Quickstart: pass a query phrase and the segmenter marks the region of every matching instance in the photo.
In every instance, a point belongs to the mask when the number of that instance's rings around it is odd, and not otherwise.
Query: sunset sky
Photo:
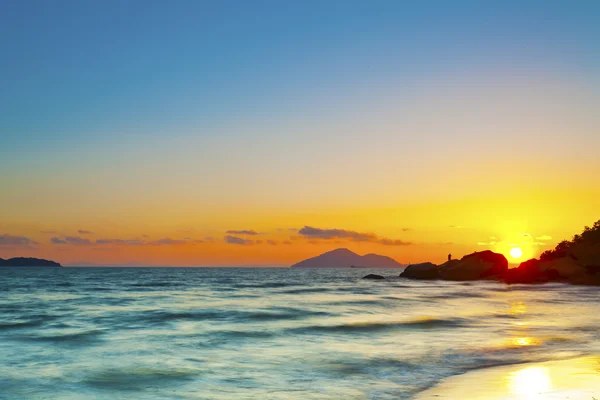
[[[523,259],[533,257],[600,219],[600,1],[291,1],[26,1],[0,3],[0,257],[28,256],[53,259],[67,265],[163,265],[176,266],[287,265],[338,247],[392,256],[400,262],[443,261],[450,252],[456,257],[487,248],[507,255],[515,245],[523,249]]]

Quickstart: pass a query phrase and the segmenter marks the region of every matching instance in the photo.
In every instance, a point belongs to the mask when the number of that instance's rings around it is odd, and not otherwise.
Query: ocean
[[[600,353],[600,293],[599,288],[558,284],[509,286],[494,282],[421,282],[398,278],[399,270],[345,269],[306,270],[279,268],[0,268],[0,399],[409,399],[449,376],[491,366],[560,359]],[[389,277],[382,282],[359,279],[370,272]]]

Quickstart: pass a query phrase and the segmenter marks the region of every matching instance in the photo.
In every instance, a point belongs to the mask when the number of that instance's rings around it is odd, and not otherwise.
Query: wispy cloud
[[[168,238],[164,238],[151,242],[147,244],[154,245],[180,245],[188,243],[188,241],[184,240],[173,239],[166,237]]]
[[[465,227],[461,225],[451,225],[448,227],[455,229],[464,229]]]
[[[552,240],[552,237],[548,235],[544,235],[536,237],[537,240],[545,241],[550,240]]]
[[[0,246],[6,246],[25,247],[29,247],[40,244],[39,243],[27,237],[21,236],[15,236],[8,234],[0,235]]]
[[[253,230],[230,230],[226,231],[226,234],[233,235],[249,235],[253,236],[255,235],[259,235],[259,233]]]
[[[362,233],[354,231],[345,230],[341,229],[323,229],[306,226],[301,229],[297,232],[305,237],[323,239],[349,239],[355,241],[373,241],[377,239],[376,235],[372,233]]]
[[[522,233],[521,236],[524,237],[531,237],[531,234],[527,233]]]
[[[80,234],[85,235],[89,234],[93,234],[94,233],[88,230],[80,229],[77,232]]]
[[[224,237],[225,242],[229,244],[240,245],[251,245],[255,243],[251,240],[229,235],[228,235]]]
[[[410,245],[413,243],[400,240],[379,237],[379,236],[373,233],[366,233],[341,229],[324,229],[306,226],[298,231],[299,234],[306,238],[310,238],[313,242],[317,239],[329,240],[334,239],[343,239],[360,242],[367,242],[378,243],[383,245],[402,246]]]
[[[285,241],[283,241],[282,244],[285,245],[292,245],[293,243],[291,241],[287,240]]]
[[[77,246],[88,246],[93,244],[93,242],[88,239],[74,236],[66,236],[61,238],[57,237],[52,237],[50,241],[51,241],[52,244],[67,244]]]
[[[146,243],[145,242],[138,239],[118,239],[112,238],[110,239],[98,239],[94,242],[99,245],[119,245],[136,246],[143,245]]]
[[[408,246],[414,244],[411,242],[409,242],[396,239],[392,239],[382,238],[377,241],[377,243],[388,246]]]
[[[266,240],[266,244],[273,245],[273,246],[278,245],[278,242],[274,240]]]

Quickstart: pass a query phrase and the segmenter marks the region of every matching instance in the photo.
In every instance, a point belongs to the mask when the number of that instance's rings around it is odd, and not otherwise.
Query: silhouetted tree
[[[568,256],[572,256],[571,251],[575,245],[588,244],[600,244],[600,219],[594,223],[593,227],[586,226],[581,234],[575,234],[570,242],[566,240],[560,242],[553,250],[544,251],[540,256],[540,260],[550,260]]]

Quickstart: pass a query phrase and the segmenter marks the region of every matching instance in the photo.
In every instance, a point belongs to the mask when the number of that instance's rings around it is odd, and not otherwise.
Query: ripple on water
[[[451,318],[447,319],[439,318],[421,318],[413,320],[390,322],[357,322],[332,325],[314,325],[294,328],[290,328],[288,332],[301,333],[325,332],[338,333],[365,333],[381,331],[404,329],[432,329],[457,328],[469,326],[469,320],[461,318]]]
[[[84,379],[82,383],[102,389],[114,389],[132,391],[136,391],[151,388],[161,388],[167,385],[175,385],[187,380],[193,379],[201,374],[201,370],[188,368],[166,369],[135,367],[131,368],[118,368],[100,371],[93,374]]]

